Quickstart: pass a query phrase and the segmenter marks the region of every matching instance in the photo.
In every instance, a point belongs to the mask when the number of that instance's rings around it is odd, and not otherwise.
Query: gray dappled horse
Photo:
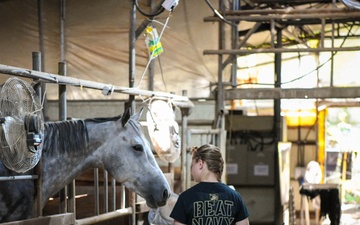
[[[45,205],[48,199],[82,173],[91,168],[102,168],[107,170],[111,176],[144,198],[149,207],[156,208],[165,205],[170,193],[170,188],[154,157],[149,144],[144,135],[138,122],[141,112],[131,116],[128,109],[122,116],[111,118],[105,118],[52,122],[45,123],[45,127],[42,154],[42,168],[41,175],[43,180],[42,193],[43,200],[41,206]],[[10,181],[0,181],[0,222],[20,220],[31,218],[36,197],[35,189],[33,180],[14,180]],[[4,166],[0,160],[0,176],[12,176],[17,174]]]

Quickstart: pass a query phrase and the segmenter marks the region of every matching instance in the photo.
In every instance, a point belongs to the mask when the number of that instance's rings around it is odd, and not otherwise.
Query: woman
[[[206,144],[198,148],[193,148],[192,153],[191,173],[195,182],[199,182],[199,183],[180,194],[178,199],[170,215],[174,220],[174,225],[180,225],[184,224],[191,225],[201,225],[205,224],[220,225],[249,225],[248,215],[249,215],[248,211],[239,193],[229,187],[225,184],[220,182],[224,166],[224,162],[219,148],[213,145]]]

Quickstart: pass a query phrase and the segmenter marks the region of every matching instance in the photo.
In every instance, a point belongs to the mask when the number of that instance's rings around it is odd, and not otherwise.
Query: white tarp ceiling
[[[129,47],[130,9],[132,5],[132,0],[74,0],[66,1],[65,12],[64,38],[65,60],[67,64],[67,75],[71,77],[125,87],[129,87]],[[203,55],[204,50],[218,50],[218,38],[219,30],[218,23],[204,22],[204,18],[215,15],[205,1],[180,0],[178,5],[170,17],[162,36],[161,41],[164,51],[159,57],[154,59],[154,91],[171,92],[181,96],[183,90],[187,90],[189,98],[200,98],[209,97],[211,93],[211,83],[217,82],[218,60],[217,55]],[[44,51],[42,53],[45,59],[44,72],[58,74],[58,63],[61,59],[60,28],[60,0],[0,0],[0,64],[32,69],[32,52],[40,50],[38,10],[38,2],[42,2]],[[145,44],[145,32],[136,41],[136,51],[135,86],[143,90],[148,90],[148,75],[145,69],[148,62],[148,51]],[[98,90],[74,87],[68,87],[67,99],[72,100],[103,99],[127,99],[128,95],[116,93],[106,97]],[[268,43],[270,39],[270,31],[253,34],[248,41],[251,45],[258,45],[262,43]],[[161,33],[169,13],[165,11],[153,20],[153,26]],[[47,85],[47,99],[58,99],[58,85]],[[288,27],[283,37],[293,38],[302,34]],[[137,12],[135,29],[147,18]],[[230,26],[226,26],[226,44],[230,45]],[[229,81],[229,67],[223,74],[223,81]],[[241,23],[241,29],[251,28],[254,23]],[[219,0],[210,0],[211,4],[217,8]],[[0,75],[0,84],[6,80],[8,76]],[[354,45],[353,40],[346,40],[345,45]],[[358,34],[359,30],[356,26],[351,32]],[[145,0],[139,0],[140,6],[144,7]],[[319,30],[318,25],[314,25],[312,29]],[[273,79],[273,69],[268,74]],[[158,5],[162,0],[154,0]],[[338,7],[345,7],[341,3]],[[286,76],[285,71],[282,76]]]
[[[67,75],[71,77],[127,87],[129,83],[129,34],[131,1],[109,0],[100,1],[96,0],[77,0],[73,1],[66,1],[65,22],[65,59],[67,63]],[[218,49],[218,23],[203,23],[203,17],[214,15],[204,1],[198,1],[180,0],[179,4],[170,17],[168,25],[164,31],[161,41],[164,51],[159,58],[155,58],[154,91],[171,92],[181,96],[182,90],[187,90],[189,97],[208,97],[210,93],[210,82],[217,81],[217,56],[209,55],[203,55],[203,49]],[[32,0],[0,0],[0,50],[0,64],[32,69],[32,53],[40,50],[38,14],[38,1]],[[60,6],[58,0],[43,0],[43,18],[44,50],[43,55],[45,59],[44,72],[57,74],[60,57]],[[147,72],[141,80],[148,60],[148,53],[145,44],[145,36],[141,34],[136,43],[136,70],[135,86],[147,91],[148,83]],[[81,100],[85,99],[126,99],[127,95],[115,93],[110,96],[101,95],[101,91],[74,87],[68,87],[67,99]],[[169,12],[165,11],[157,17],[153,24],[160,34]],[[47,99],[58,99],[57,85],[47,85]],[[136,29],[146,18],[137,12]],[[1,84],[7,79],[8,75],[1,75]],[[218,4],[218,0],[213,0],[214,5]]]

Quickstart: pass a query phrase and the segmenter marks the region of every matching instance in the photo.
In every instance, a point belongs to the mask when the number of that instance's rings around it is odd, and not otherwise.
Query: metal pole
[[[33,213],[38,217],[42,216],[42,208],[41,206],[42,200],[42,159],[41,157],[38,163],[35,167],[35,173],[38,177],[39,178],[35,181],[36,193],[37,191],[36,207],[34,207],[35,212]],[[32,54],[33,70],[40,71],[41,71],[41,53],[39,52],[33,52]],[[40,102],[41,102],[41,86],[39,83],[35,85],[34,89]]]
[[[151,60],[150,64],[149,62],[148,73],[148,90],[154,91],[154,76],[155,64],[153,58],[152,58],[149,53],[148,60]],[[155,9],[155,2],[154,0],[150,0],[150,7],[152,11]],[[151,23],[149,24],[153,25],[151,20]]]
[[[108,224],[109,220],[115,219],[120,217],[122,216],[126,216],[132,214],[134,214],[131,207],[127,207],[129,208],[125,208],[111,212],[104,214],[103,214],[96,216],[80,219],[76,220],[76,225],[80,225],[99,224]]]
[[[283,53],[308,52],[321,52],[342,51],[360,51],[360,47],[356,46],[354,47],[334,47],[326,48],[322,47],[316,48],[286,48],[270,48],[266,49],[262,48],[256,49],[238,49],[234,50],[232,49],[208,50],[204,50],[203,53],[205,55],[209,55],[220,54],[218,55],[231,54],[242,55],[246,54],[263,53]]]
[[[108,172],[105,170],[103,170],[103,174],[104,182],[103,180],[104,194],[104,212],[107,213],[108,211]]]
[[[0,176],[0,181],[4,181],[17,180],[23,180],[34,179],[38,179],[38,175],[17,175],[15,176]]]
[[[136,29],[135,31],[136,23],[136,6],[134,1],[133,0],[132,5],[132,6],[130,10],[130,18],[129,39],[129,88],[134,87],[135,79],[135,69],[136,63],[135,59],[136,53],[135,49],[136,35]],[[131,224],[134,225],[136,224],[136,210],[135,193],[129,190],[129,202],[131,206],[132,210]],[[135,111],[135,96],[133,95],[129,95],[129,101],[128,103],[131,108],[133,114]]]
[[[218,73],[217,90],[216,94],[217,94],[216,98],[216,102],[215,115],[218,115],[218,113],[224,110],[224,105],[223,84],[223,69],[222,65],[223,59],[223,55],[219,53],[218,58]],[[219,29],[219,39],[218,41],[219,49],[222,50],[225,48],[225,26],[224,22],[220,21],[218,29]],[[220,11],[223,11],[224,7],[223,1],[219,0],[219,7]]]
[[[189,110],[185,108],[181,108],[181,114],[182,118],[181,123],[182,121],[181,130],[181,160],[180,164],[181,172],[181,181],[180,192],[184,192],[182,191],[186,190],[187,184],[187,180],[186,178],[190,171],[187,171],[187,151],[186,153],[187,145],[186,147],[187,141],[186,135],[187,131],[187,118],[189,114]],[[183,90],[183,95],[187,96],[187,91],[185,90]]]
[[[331,88],[334,84],[334,58],[335,52],[333,51],[331,51],[331,61],[330,78],[330,86]],[[335,25],[333,21],[331,25],[332,26],[331,37],[332,35],[331,44],[331,48],[334,48],[334,33]]]
[[[349,21],[358,19],[360,17],[360,13],[357,11],[349,11],[347,12],[324,12],[309,14],[302,13],[294,14],[286,14],[278,15],[274,14],[266,15],[240,15],[224,16],[225,19],[231,22],[235,21],[239,21],[241,20],[250,22],[263,21],[271,21],[269,20],[281,21],[301,19],[319,19],[320,23],[320,19],[324,18],[337,19],[345,19],[352,18]],[[211,22],[220,21],[220,18],[213,16],[215,17],[208,17],[204,18],[204,22]],[[290,24],[293,21],[289,21]],[[244,11],[248,11],[246,10],[241,10]]]
[[[116,181],[113,177],[111,180],[111,184],[112,196],[110,204],[112,207],[112,211],[115,211],[116,209]]]
[[[59,84],[61,85],[58,86],[59,90],[59,112],[58,110],[59,116],[59,120],[61,120],[63,121],[67,119],[67,114],[66,89],[66,85]],[[64,62],[59,62],[58,64],[59,74],[65,76],[66,76],[66,63]]]
[[[237,56],[235,55],[231,55],[232,59],[231,70],[231,84],[233,88],[237,87],[237,66],[238,68],[237,60]],[[237,43],[239,39],[238,24],[240,23],[237,21],[233,23],[233,26],[231,26],[231,34],[232,32],[231,39],[231,43],[232,49],[236,49],[237,47]],[[240,10],[240,4],[239,0],[234,0],[233,3],[233,10]]]
[[[219,128],[225,128],[224,124],[225,122],[224,118],[225,104],[224,92],[223,75],[223,69],[224,69],[222,65],[223,61],[223,55],[218,55],[218,81],[216,103],[215,115],[218,117],[218,123],[214,125],[214,129]],[[221,50],[225,49],[225,24],[223,21],[219,22],[219,49]],[[219,2],[219,7],[220,11],[224,11],[224,2],[221,0]],[[225,148],[222,148],[223,147],[218,145],[221,143],[217,143],[218,147],[223,149],[222,150],[222,154],[225,154]],[[234,57],[234,60],[236,60],[236,57]],[[222,175],[225,176],[225,174]]]
[[[23,68],[0,64],[0,73],[12,75],[22,77],[32,78],[36,78],[43,82],[61,84],[86,88],[102,90],[107,89],[107,90],[112,89],[116,92],[125,94],[134,95],[138,95],[168,99],[172,99],[175,105],[181,104],[183,108],[184,107],[193,107],[193,104],[190,102],[188,97],[182,96],[161,92],[157,92],[128,87],[119,86],[86,80],[69,77],[59,76],[61,75],[42,72],[37,71]]]
[[[135,82],[135,78],[136,72],[135,74],[136,62],[136,48],[135,50],[136,42],[136,35],[135,31],[136,25],[136,6],[134,2],[133,1],[130,11],[130,16],[129,37],[129,86],[130,88],[134,87]],[[132,112],[135,112],[135,96],[133,95],[129,95],[129,104],[132,108]]]
[[[39,35],[39,48],[41,53],[42,53],[40,57],[41,63],[39,70],[40,71],[44,71],[45,62],[44,61],[45,56],[44,45],[44,37],[43,20],[43,0],[39,0],[37,1],[38,11],[38,17]]]
[[[99,209],[99,171],[98,173],[99,169],[97,168],[95,168],[94,171],[94,190],[95,206],[95,214],[96,216],[100,214]]]
[[[321,22],[321,28],[320,41],[320,45],[319,45],[321,48],[325,47],[324,41],[326,40],[324,40],[325,34],[325,28],[326,22],[325,24],[325,19],[322,19]]]
[[[61,121],[65,121],[67,116],[66,97],[66,85],[60,85],[58,86],[59,90],[59,104],[58,102],[59,108],[59,120]],[[66,186],[60,190],[59,193],[59,212],[62,213],[68,212],[67,211],[68,200],[67,199],[68,191]],[[59,62],[58,65],[58,71],[59,75],[67,76],[66,75],[66,64],[63,62]]]
[[[275,172],[274,170],[275,178],[275,200],[274,198],[275,206],[275,216],[274,220],[275,224],[279,224],[283,220],[282,207],[280,199],[280,190],[279,177],[279,173],[278,164],[279,166],[278,157],[278,148],[277,143],[279,142],[281,134],[280,117],[281,119],[281,99],[274,99],[274,115],[275,139],[274,164]],[[281,81],[282,53],[275,53],[275,87],[281,87]],[[282,48],[282,30],[277,28],[277,42],[275,46],[278,48]]]
[[[275,48],[274,44],[275,42],[275,37],[276,33],[275,24],[274,20],[272,20],[270,21],[270,25],[271,41],[271,48]]]
[[[122,183],[121,185],[121,196],[120,209],[124,209],[126,206],[126,190],[124,185]]]
[[[231,11],[226,11],[222,14],[226,16],[231,15],[252,15],[250,14],[259,15],[264,15],[273,14],[271,15],[278,14],[282,15],[285,14],[312,14],[314,15],[322,13],[326,13],[330,14],[339,13],[347,14],[351,12],[357,12],[357,10],[355,9],[340,8],[321,8],[317,9],[313,8],[299,9],[295,8],[291,9],[289,8],[285,8],[287,9],[251,9],[247,10]],[[336,5],[333,5],[333,7],[336,7]],[[335,3],[333,4],[336,4],[336,0]]]
[[[74,180],[68,185],[67,189],[68,187],[68,212],[73,212],[76,217],[76,203],[75,194],[76,196],[75,189],[75,180]]]
[[[60,0],[60,61],[63,62],[65,61],[65,23],[66,9],[65,4],[66,6],[66,0]]]
[[[38,71],[44,71],[45,69],[45,55],[44,36],[44,29],[43,8],[43,0],[38,0],[37,2],[38,15],[38,19],[39,39],[39,48],[41,53],[40,58],[41,63],[40,67]],[[43,97],[42,103],[43,109],[44,118],[46,118],[47,114],[46,109],[47,100],[45,95],[46,85],[47,84],[41,84],[41,90],[42,90],[41,94]]]

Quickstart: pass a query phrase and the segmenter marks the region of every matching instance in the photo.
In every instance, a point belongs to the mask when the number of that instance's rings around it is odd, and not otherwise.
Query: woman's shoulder
[[[232,193],[238,194],[238,193],[235,189],[224,183],[218,182],[200,182],[182,192],[180,195],[184,195],[195,192],[196,191],[214,191],[214,189],[219,189],[224,191],[228,191]]]
[[[179,196],[183,196],[181,197],[192,195],[195,193],[207,191],[211,185],[212,184],[204,182],[201,182],[197,183],[192,186],[181,193],[180,194]]]

